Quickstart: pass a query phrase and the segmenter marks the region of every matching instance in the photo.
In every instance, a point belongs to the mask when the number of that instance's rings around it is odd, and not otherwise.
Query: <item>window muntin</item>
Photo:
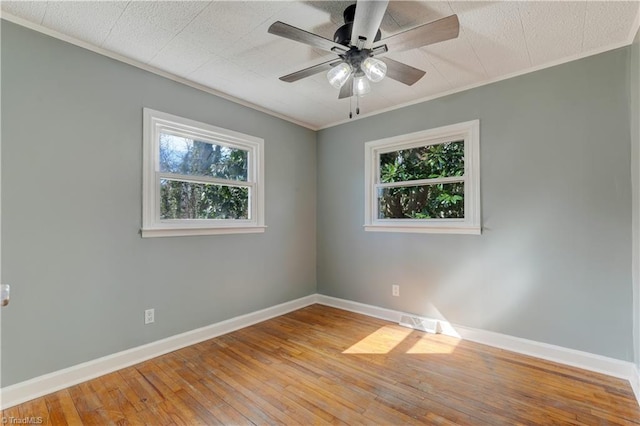
[[[365,231],[480,233],[479,166],[479,121],[468,122],[372,142],[365,143],[365,174],[366,182]]]
[[[143,236],[166,236],[258,232],[264,232],[263,206],[264,200],[263,168],[262,161],[263,140],[250,136],[145,108],[144,113],[144,169]]]

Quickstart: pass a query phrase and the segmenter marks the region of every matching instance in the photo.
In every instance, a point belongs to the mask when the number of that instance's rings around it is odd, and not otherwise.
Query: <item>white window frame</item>
[[[365,143],[365,220],[364,227],[365,231],[425,233],[481,234],[481,213],[480,202],[479,119],[408,134],[372,141]],[[464,219],[378,219],[378,209],[377,190],[382,187],[394,186],[398,184],[381,184],[379,180],[380,174],[380,154],[395,151],[455,141],[464,140],[464,173],[463,177],[428,179],[411,181],[412,184],[430,184],[445,183],[449,181],[464,182]]]
[[[265,231],[264,216],[264,143],[263,139],[147,108],[143,108],[143,216],[142,237],[158,237],[250,233],[260,233]],[[159,141],[161,132],[233,148],[237,148],[248,151],[248,166],[247,181],[240,186],[249,186],[249,219],[176,219],[164,220],[160,219],[160,181],[162,177],[171,177],[171,173],[161,174],[159,166]],[[216,178],[210,178],[211,183],[216,183]]]

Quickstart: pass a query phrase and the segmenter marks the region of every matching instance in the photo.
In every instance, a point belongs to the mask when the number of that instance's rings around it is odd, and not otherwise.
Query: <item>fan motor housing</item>
[[[362,72],[361,67],[362,62],[368,57],[372,56],[371,50],[367,49],[359,49],[356,47],[351,47],[350,50],[343,55],[339,55],[357,72]]]
[[[351,36],[352,32],[353,24],[352,22],[345,24],[338,28],[334,34],[334,42],[342,45],[349,46],[351,41]],[[381,40],[381,32],[379,28],[374,39],[374,42]]]
[[[343,13],[343,18],[345,23],[353,23],[355,18],[356,3],[353,4],[346,7]]]
[[[340,44],[347,46],[350,46],[353,24],[354,18],[355,16],[356,4],[352,4],[345,9],[343,13],[345,24],[338,28],[334,34],[334,42]],[[381,32],[379,28],[374,38],[374,42],[381,40]]]

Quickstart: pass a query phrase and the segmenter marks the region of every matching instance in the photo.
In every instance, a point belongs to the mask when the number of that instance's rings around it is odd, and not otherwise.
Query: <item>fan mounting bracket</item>
[[[373,56],[371,49],[359,49],[356,47],[351,47],[346,53],[339,55],[343,60],[343,61],[347,63],[357,72],[360,68],[363,61],[367,58]]]

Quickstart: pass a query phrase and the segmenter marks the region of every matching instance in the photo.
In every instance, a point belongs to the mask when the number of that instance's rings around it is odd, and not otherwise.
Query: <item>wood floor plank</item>
[[[149,412],[153,412],[157,416],[168,417],[171,423],[182,426],[197,425],[203,423],[194,412],[188,407],[178,401],[176,396],[176,401],[167,399],[156,406],[149,407]],[[143,413],[147,413],[146,409]]]
[[[57,391],[57,393],[52,394],[48,395],[44,398],[43,398],[47,407],[47,411],[49,412],[49,422],[43,424],[54,424],[58,425],[65,426],[70,424],[65,413]],[[75,422],[80,422],[79,416]],[[77,417],[77,411],[76,414]]]
[[[224,400],[228,404],[239,412],[245,417],[255,424],[282,424],[286,423],[272,415],[270,410],[264,410],[262,401],[254,401],[249,394],[248,396],[232,383],[228,383],[216,375],[207,378],[207,380],[203,380],[203,384],[214,392],[220,395]],[[288,420],[292,423],[294,421]]]
[[[120,389],[114,389],[108,391],[110,399],[117,408],[119,412],[121,412],[126,420],[121,423],[132,425],[141,425],[145,424],[144,416],[140,416],[141,412],[136,410],[135,408],[121,391]],[[158,419],[154,422],[157,424],[167,424]]]
[[[262,381],[256,378],[240,365],[229,363],[229,358],[222,354],[218,354],[216,359],[208,358],[202,358],[206,365],[210,365],[216,371],[215,375],[223,380],[228,384],[239,390],[247,397],[254,400],[258,404],[274,418],[279,422],[287,424],[297,423],[298,421],[291,413],[288,409],[293,403],[276,392],[271,388],[263,385]],[[254,392],[257,389],[261,389],[259,393]],[[224,360],[228,362],[222,362]]]
[[[156,425],[165,426],[217,424],[234,425],[317,424],[382,425],[411,424],[448,425],[640,425],[640,408],[628,383],[623,380],[446,336],[429,334],[407,329],[383,320],[320,305],[313,305],[279,317],[147,361],[3,411],[3,417],[41,416],[51,425]]]
[[[236,425],[251,424],[251,422],[236,410],[231,407],[216,394],[201,383],[200,377],[187,368],[182,368],[176,372],[181,376],[175,380],[166,375],[177,384],[176,380],[180,380],[184,381],[185,386],[180,389],[180,392],[184,392],[200,404],[218,421],[223,424],[232,424]],[[155,376],[155,374],[150,374],[149,378],[155,382],[161,378]]]
[[[49,422],[49,417],[48,408],[43,398],[39,398],[28,402],[19,407],[20,411],[20,419],[28,419],[28,422],[33,423],[38,423],[45,424]]]
[[[329,421],[352,419],[356,417],[350,411],[360,413],[364,410],[359,406],[354,404],[347,398],[339,398],[340,403],[338,407],[333,404],[329,411],[322,400],[331,399],[338,395],[327,390],[325,385],[319,382],[313,383],[317,376],[309,377],[298,369],[294,369],[282,362],[271,362],[266,365],[270,368],[264,370],[266,366],[254,357],[246,355],[248,347],[244,346],[241,341],[237,340],[229,351],[229,355],[223,354],[218,355],[219,359],[251,376],[259,383],[268,383],[270,374],[278,377],[278,382],[286,386],[282,387],[273,386],[273,396],[278,400],[278,392],[283,392],[282,395],[288,395],[292,397],[283,399],[287,404],[286,412],[295,412],[300,410],[296,406],[301,406],[315,415],[319,415]],[[339,416],[338,409],[345,410],[346,415]],[[299,419],[304,422],[309,420]],[[316,384],[321,384],[320,388]]]
[[[92,382],[90,381],[69,388],[68,390],[74,405],[80,417],[82,424],[97,425],[115,424],[114,420],[109,418],[107,413],[102,409],[101,403],[91,386]]]
[[[77,424],[81,424],[81,419],[71,396],[68,389],[67,389],[54,393],[53,395],[56,395],[61,407],[63,415],[66,421],[70,425]],[[52,417],[54,411],[50,408],[49,412]]]

